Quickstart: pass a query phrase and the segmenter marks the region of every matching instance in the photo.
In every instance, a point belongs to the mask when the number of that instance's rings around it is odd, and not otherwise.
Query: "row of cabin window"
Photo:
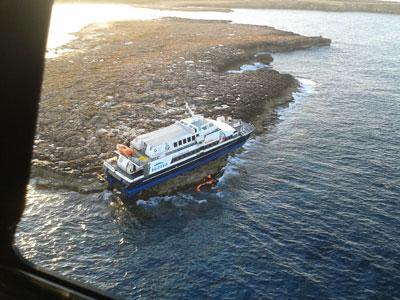
[[[178,147],[178,145],[181,146],[183,144],[185,144],[195,140],[195,136],[193,134],[193,136],[186,138],[177,142],[174,142],[174,147]]]
[[[179,156],[172,159],[171,163],[173,163],[180,160],[184,158],[192,155],[199,151],[200,151],[200,149],[196,149],[192,151],[191,151]]]
[[[216,141],[214,142],[209,144],[202,147],[203,149],[203,150],[214,146],[218,144],[219,142],[220,141]]]
[[[180,160],[184,158],[192,155],[201,150],[203,150],[214,146],[218,144],[219,142],[220,141],[216,141],[207,145],[203,146],[202,147],[186,153],[177,157],[173,158],[171,162],[172,163],[173,163]]]

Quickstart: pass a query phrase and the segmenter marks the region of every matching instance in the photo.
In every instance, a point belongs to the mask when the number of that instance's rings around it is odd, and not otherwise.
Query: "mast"
[[[195,114],[189,106],[187,102],[185,102],[186,109],[187,109],[192,118],[194,118],[197,116]]]

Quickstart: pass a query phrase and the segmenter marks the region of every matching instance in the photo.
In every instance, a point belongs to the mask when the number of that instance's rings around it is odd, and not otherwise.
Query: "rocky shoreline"
[[[77,34],[78,38],[65,47],[75,50],[47,60],[32,165],[32,174],[38,186],[62,187],[87,192],[101,189],[102,160],[111,156],[116,143],[127,143],[137,135],[171,124],[185,115],[184,101],[188,102],[198,113],[214,118],[220,115],[229,115],[255,124],[259,134],[274,117],[276,107],[290,101],[292,93],[297,89],[297,82],[291,75],[280,73],[268,67],[256,71],[231,74],[226,72],[244,63],[261,62],[267,64],[272,61],[271,53],[331,45],[330,40],[322,37],[307,37],[262,26],[241,25],[220,21],[200,21],[170,18],[159,20],[117,22],[105,25],[90,25]],[[186,176],[191,181],[195,181],[195,177]],[[169,192],[167,187],[162,192]]]
[[[280,0],[249,0],[245,1],[233,0],[192,0],[188,1],[176,0],[158,0],[154,1],[142,0],[118,0],[118,3],[128,4],[146,8],[170,10],[191,11],[211,11],[228,12],[234,9],[277,9],[300,10],[325,11],[330,12],[362,12],[392,14],[400,14],[400,3],[395,1],[365,0],[350,1],[342,0],[329,1],[323,0],[300,0],[292,1],[288,0],[284,1]],[[110,0],[56,0],[56,3],[110,3]]]

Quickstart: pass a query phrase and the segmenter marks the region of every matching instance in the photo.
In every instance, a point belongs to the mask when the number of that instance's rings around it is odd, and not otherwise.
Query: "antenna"
[[[185,102],[185,104],[186,108],[191,116],[192,117],[194,118],[195,117],[195,113],[192,111],[187,102]]]

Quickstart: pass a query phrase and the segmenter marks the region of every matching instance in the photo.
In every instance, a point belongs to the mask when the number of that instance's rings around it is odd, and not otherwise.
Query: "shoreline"
[[[243,119],[254,124],[259,135],[275,117],[275,108],[291,101],[293,92],[297,90],[298,84],[295,78],[288,74],[282,74],[270,68],[265,68],[255,71],[231,74],[225,71],[244,63],[258,61],[268,64],[272,61],[271,53],[326,46],[330,45],[330,40],[320,37],[308,37],[263,26],[233,24],[223,21],[213,21],[165,18],[160,20],[115,22],[104,25],[92,24],[79,31],[76,39],[63,47],[75,50],[46,61],[46,65],[32,167],[32,177],[37,177],[38,185],[63,188],[84,192],[101,190],[102,161],[111,156],[116,143],[128,143],[134,136],[168,125],[181,118],[185,112],[183,103],[187,101],[199,113],[212,118],[222,115]],[[191,182],[196,180],[194,176],[186,176]],[[188,185],[188,179],[182,185]]]
[[[137,7],[146,8],[166,10],[191,11],[208,11],[229,12],[235,9],[277,9],[300,10],[306,10],[328,12],[357,12],[389,14],[400,15],[400,2],[369,0],[348,1],[342,0],[335,1],[313,0],[286,1],[272,0],[251,0],[246,2],[235,0],[218,0],[214,1],[208,0],[192,0],[188,2],[180,0],[160,0],[154,1],[150,4],[145,0],[119,0],[112,4],[126,4],[133,5]],[[56,0],[55,3],[87,3],[110,4],[110,0]]]
[[[104,180],[99,173],[98,176],[89,178],[77,178],[71,175],[59,173],[47,167],[45,162],[33,160],[31,167],[31,184],[39,189],[54,189],[52,190],[66,189],[83,194],[86,194],[105,191],[106,187]],[[227,161],[225,157],[209,163],[206,165],[176,177],[147,191],[141,193],[137,196],[147,198],[154,196],[161,196],[170,195],[180,190],[189,189],[192,185],[208,175],[212,174],[213,176],[220,173]],[[297,92],[300,84],[296,81],[280,92],[281,94],[270,100],[265,106],[266,111],[262,115],[265,119],[259,118],[253,124],[256,128],[255,134],[256,136],[265,132],[265,127],[270,125],[277,120],[276,109],[286,105],[293,101],[293,93]]]

